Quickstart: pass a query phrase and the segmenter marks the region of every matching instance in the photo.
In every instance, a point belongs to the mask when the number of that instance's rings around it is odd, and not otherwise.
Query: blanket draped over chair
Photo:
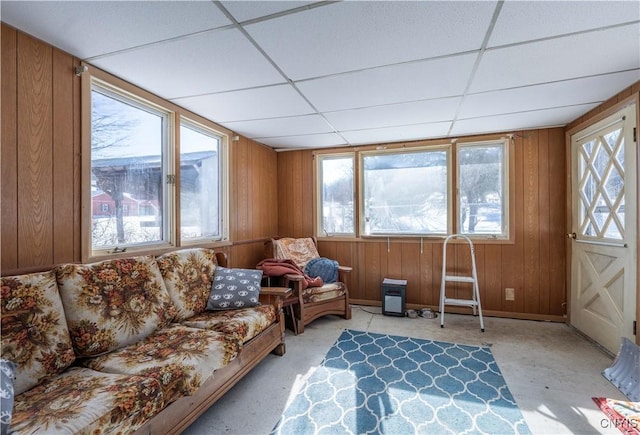
[[[304,279],[301,283],[303,289],[310,287],[321,287],[324,283],[321,277],[313,277],[306,275],[302,269],[296,265],[294,261],[290,259],[282,259],[270,258],[261,261],[256,266],[257,269],[263,270],[264,274],[268,276],[281,276],[287,274],[301,275]]]

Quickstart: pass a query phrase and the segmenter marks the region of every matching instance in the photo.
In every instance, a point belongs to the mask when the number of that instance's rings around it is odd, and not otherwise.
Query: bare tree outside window
[[[503,143],[492,145],[485,145],[461,146],[458,150],[459,207],[459,225],[461,233],[470,234],[502,234],[504,230],[504,218],[505,214],[503,196],[504,174],[504,147]]]
[[[322,230],[323,234],[346,234],[353,235],[355,232],[354,209],[354,160],[353,156],[328,156],[321,159],[321,202],[322,208],[321,212]]]
[[[161,183],[163,171],[162,160],[166,124],[166,115],[145,109],[123,97],[119,97],[95,86],[91,93],[91,190],[92,246],[99,249],[141,243],[159,241],[163,238],[162,224],[163,192]]]

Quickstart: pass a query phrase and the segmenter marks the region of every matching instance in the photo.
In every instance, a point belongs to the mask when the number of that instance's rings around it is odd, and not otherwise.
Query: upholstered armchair
[[[339,265],[335,261],[321,258],[317,249],[317,242],[315,238],[289,238],[273,239],[265,243],[265,259],[257,266],[263,270],[265,277],[279,281],[279,285],[293,289],[293,295],[285,303],[285,307],[291,315],[293,323],[293,329],[296,334],[304,332],[304,327],[317,318],[331,314],[339,315],[347,319],[351,319],[351,310],[346,282],[347,273],[351,272],[352,268]],[[331,271],[331,262],[337,270]],[[318,276],[314,271],[322,270]],[[314,268],[308,266],[318,266]]]

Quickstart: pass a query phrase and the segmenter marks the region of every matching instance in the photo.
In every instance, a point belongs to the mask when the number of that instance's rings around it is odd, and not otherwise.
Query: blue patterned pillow
[[[14,380],[15,364],[12,362],[4,359],[0,359],[0,431],[2,435],[8,434],[11,421],[14,397],[14,387],[13,389]]]
[[[259,305],[259,293],[263,270],[225,268],[220,266],[216,268],[210,296],[207,305],[207,310],[224,310],[250,307]]]

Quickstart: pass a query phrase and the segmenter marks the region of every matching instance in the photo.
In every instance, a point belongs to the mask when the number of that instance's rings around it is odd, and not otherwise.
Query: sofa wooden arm
[[[260,290],[259,296],[261,303],[272,304],[275,308],[279,316],[282,312],[284,300],[292,294],[292,289],[285,287],[261,287]]]

